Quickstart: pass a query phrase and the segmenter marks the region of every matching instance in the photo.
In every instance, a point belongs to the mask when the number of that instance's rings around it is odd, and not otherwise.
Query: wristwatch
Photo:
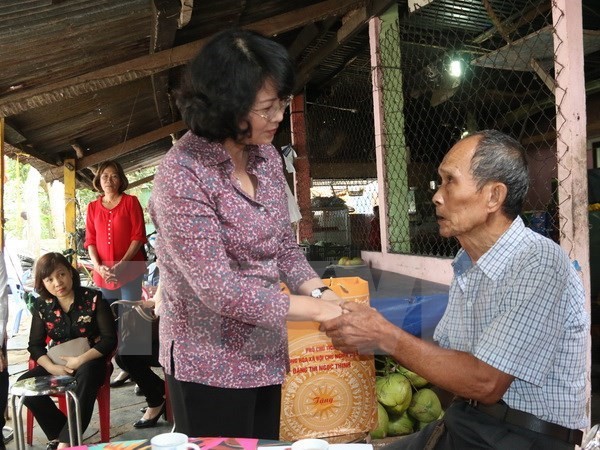
[[[330,290],[330,288],[326,286],[322,286],[324,287],[317,288],[311,291],[310,296],[314,298],[322,298],[323,292],[327,291],[325,290]]]

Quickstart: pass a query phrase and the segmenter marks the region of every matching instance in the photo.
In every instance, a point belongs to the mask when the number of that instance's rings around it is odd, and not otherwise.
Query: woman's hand
[[[160,309],[162,301],[161,287],[160,282],[155,293],[151,300],[154,302],[155,306],[155,310],[154,312],[156,316],[160,316]]]
[[[140,306],[145,309],[151,309],[155,308],[155,302],[153,297],[152,299],[144,301],[141,301]]]
[[[59,365],[53,363],[49,365],[44,367],[51,375],[59,376],[62,375],[73,375],[75,371],[75,370],[69,368],[65,366]],[[64,356],[63,359],[65,358]]]
[[[333,319],[339,316],[344,312],[340,304],[340,299],[330,300],[326,300],[322,299],[318,301],[319,309],[314,321],[321,322]]]
[[[96,267],[95,268],[95,269],[100,275],[104,280],[106,282],[111,282],[116,281],[114,274],[112,269],[105,265],[100,265]]]
[[[119,261],[112,266],[111,272],[114,278],[114,281],[116,281],[122,273],[126,266],[126,262],[125,264],[124,261]]]
[[[65,366],[63,366],[66,370],[70,370],[72,374],[73,373],[82,365],[82,362],[79,356],[75,357],[76,356],[61,356],[60,358],[66,362]]]
[[[151,300],[141,301],[140,303],[140,307],[141,307],[143,311],[142,312],[147,315],[153,318],[153,319],[157,317],[155,311],[155,304],[154,300],[150,299]]]
[[[326,289],[322,294],[321,300],[325,300],[330,301],[334,301],[341,305],[345,300],[338,296],[333,290],[329,289]]]

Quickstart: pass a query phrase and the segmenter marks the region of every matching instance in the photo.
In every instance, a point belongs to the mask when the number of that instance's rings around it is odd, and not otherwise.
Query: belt
[[[473,400],[465,399],[470,406],[488,415],[506,423],[517,426],[572,444],[580,445],[582,441],[583,433],[580,429],[570,429],[557,424],[552,423],[542,420],[531,414],[526,412],[511,408],[503,401],[489,405],[484,405]]]

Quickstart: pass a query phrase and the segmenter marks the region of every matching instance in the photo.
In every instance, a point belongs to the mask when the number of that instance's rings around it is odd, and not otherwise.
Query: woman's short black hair
[[[258,92],[267,80],[271,80],[276,88],[280,100],[292,94],[295,79],[293,64],[285,48],[278,43],[254,31],[239,29],[229,29],[216,34],[187,66],[180,88],[175,92],[177,105],[188,128],[197,135],[212,141],[221,142],[228,138],[238,141],[251,134],[250,124],[245,120],[249,114]]]
[[[101,163],[100,167],[99,167],[93,180],[93,186],[97,191],[102,192],[101,182],[101,177],[103,172],[109,167],[111,167],[115,169],[120,179],[120,184],[118,192],[121,194],[126,190],[129,184],[128,180],[121,165],[116,161],[112,160],[108,160]]]
[[[40,295],[42,299],[48,299],[53,297],[44,285],[43,280],[49,276],[61,265],[70,270],[71,270],[73,282],[73,289],[81,286],[80,276],[78,272],[68,261],[65,256],[60,253],[54,252],[43,254],[36,262],[34,268],[34,287],[36,292]]]

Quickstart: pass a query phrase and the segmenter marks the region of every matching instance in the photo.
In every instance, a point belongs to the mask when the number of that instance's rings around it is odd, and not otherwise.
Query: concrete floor
[[[146,405],[144,397],[136,396],[134,392],[134,384],[130,381],[121,387],[111,389],[111,424],[110,431],[111,441],[117,441],[143,439],[148,439],[158,434],[171,431],[172,425],[162,419],[158,422],[156,427],[138,430],[133,427],[133,423],[142,417],[143,413],[138,410]],[[29,355],[26,349],[29,331],[30,316],[22,319],[18,334],[10,338],[7,345],[9,365],[10,383],[12,384],[21,374],[27,370],[27,363]],[[83,434],[84,444],[92,444],[100,441],[97,405],[88,429]],[[30,449],[35,450],[45,450],[47,439],[37,424],[35,422],[33,445]],[[17,450],[14,439],[5,446],[10,450]],[[9,410],[9,419],[5,426],[13,427],[12,415]],[[119,371],[117,367],[113,376],[114,378]],[[162,375],[162,370],[158,369],[157,374]]]

